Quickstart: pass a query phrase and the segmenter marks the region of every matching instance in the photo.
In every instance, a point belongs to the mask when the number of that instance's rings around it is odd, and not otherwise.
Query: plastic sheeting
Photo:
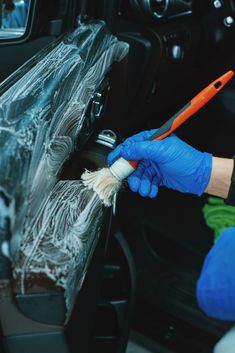
[[[32,67],[32,62],[24,67],[24,75],[0,97],[0,224],[4,224],[6,216],[10,219],[11,244],[10,249],[15,275],[19,280],[22,293],[25,291],[26,281],[29,275],[35,273],[43,274],[65,289],[67,307],[70,308],[75,292],[80,288],[89,257],[99,234],[99,225],[102,213],[102,208],[97,197],[84,189],[79,181],[58,181],[60,170],[76,147],[76,140],[84,124],[86,109],[92,96],[110,68],[113,62],[122,60],[128,54],[128,45],[120,41],[110,33],[103,22],[98,21],[90,24],[82,24],[72,33],[67,36]]]

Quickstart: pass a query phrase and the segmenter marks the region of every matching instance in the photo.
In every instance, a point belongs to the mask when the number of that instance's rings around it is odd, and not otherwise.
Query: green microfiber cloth
[[[229,228],[233,226],[235,226],[235,207],[225,204],[223,200],[219,198],[213,197],[209,197],[208,202],[202,209],[205,221],[208,226],[209,227],[214,230],[214,242],[216,242],[220,236],[224,229]]]

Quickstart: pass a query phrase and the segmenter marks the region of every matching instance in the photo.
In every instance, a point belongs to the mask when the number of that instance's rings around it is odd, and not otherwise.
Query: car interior
[[[214,241],[213,232],[206,224],[202,211],[209,198],[206,194],[200,197],[162,188],[155,199],[144,198],[130,191],[126,182],[111,208],[101,207],[91,218],[79,251],[68,257],[68,265],[75,258],[75,267],[62,268],[62,262],[54,260],[59,258],[60,250],[47,240],[39,245],[40,261],[29,263],[27,250],[34,234],[51,238],[53,233],[67,240],[70,224],[77,224],[77,217],[69,215],[75,207],[88,212],[92,206],[90,196],[84,201],[76,190],[80,190],[79,180],[85,169],[93,170],[105,166],[108,153],[126,138],[140,131],[158,128],[211,82],[228,70],[235,70],[235,0],[14,0],[14,9],[7,8],[8,2],[1,0],[0,5],[0,142],[3,157],[0,161],[0,225],[1,244],[0,265],[0,298],[1,352],[12,353],[142,353],[199,353],[213,352],[214,345],[232,326],[232,322],[224,322],[207,317],[200,309],[196,300],[195,289],[203,262]],[[233,138],[235,123],[235,82],[233,78],[218,95],[177,130],[175,134],[196,148],[220,157],[234,156]],[[27,150],[22,137],[19,149],[7,134],[10,130],[21,131],[20,121],[28,121],[26,112],[37,105],[44,108],[33,110],[35,118],[45,116],[45,123],[59,116],[60,132],[71,137],[74,146],[61,160],[49,189],[47,182],[49,178],[44,160],[47,151],[37,154],[39,179],[35,178],[38,196],[31,197],[25,208],[24,201],[28,196],[28,179],[17,180],[28,167],[27,163],[19,162],[33,159],[32,144]],[[40,134],[33,124],[28,124],[27,131],[42,136],[41,148],[58,132],[56,123]],[[71,279],[76,290],[69,307],[66,287],[60,280],[64,270],[77,275]],[[23,23],[10,27],[11,15],[22,6],[28,12]],[[51,261],[47,272],[40,270],[46,254]],[[38,214],[34,199],[42,199],[42,213]],[[20,244],[15,251],[15,239],[20,231],[23,235]],[[62,139],[55,148],[61,153],[64,147]],[[79,72],[79,58],[86,63]],[[26,262],[28,267],[24,274],[21,268]],[[11,218],[12,206],[17,213]],[[61,44],[64,51],[56,53]],[[66,48],[71,48],[71,54],[67,54]],[[31,229],[26,236],[28,223]],[[92,67],[94,72],[90,81]]]

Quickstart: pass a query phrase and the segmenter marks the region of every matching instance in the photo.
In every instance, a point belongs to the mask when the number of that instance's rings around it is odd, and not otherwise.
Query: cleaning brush
[[[84,186],[96,192],[105,206],[111,206],[115,196],[122,186],[122,181],[130,175],[136,168],[138,164],[138,161],[128,161],[121,157],[109,167],[106,167],[96,171],[91,172],[87,170],[81,176]],[[206,104],[211,98],[215,96],[234,75],[234,72],[230,70],[214,81],[199,93],[179,111],[159,128],[149,139],[150,141],[160,140],[166,137],[174,131],[184,122]]]

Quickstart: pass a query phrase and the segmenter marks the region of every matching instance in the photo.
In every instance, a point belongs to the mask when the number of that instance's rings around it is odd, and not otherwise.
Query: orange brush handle
[[[234,76],[234,72],[230,70],[224,74],[214,81],[199,93],[188,103],[179,111],[159,128],[149,139],[153,141],[155,140],[159,140],[163,139],[169,135],[174,131],[190,117],[193,115],[199,110],[220,91],[229,80]],[[134,169],[136,168],[139,161],[128,161]]]

